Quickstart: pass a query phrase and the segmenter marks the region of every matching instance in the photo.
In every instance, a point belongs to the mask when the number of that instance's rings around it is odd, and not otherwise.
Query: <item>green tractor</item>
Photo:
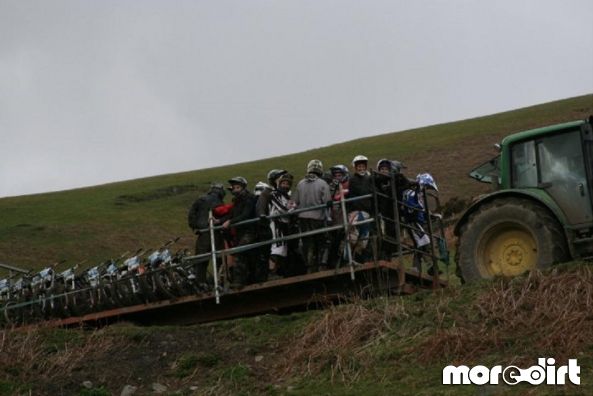
[[[499,155],[471,172],[470,176],[479,181],[494,184],[495,191],[480,197],[462,216],[455,227],[455,234],[458,238],[457,253],[457,269],[462,281],[468,282],[497,276],[512,277],[536,268],[545,268],[553,264],[576,259],[587,259],[593,256],[593,116],[585,121],[576,121],[520,132],[506,137],[498,147]]]

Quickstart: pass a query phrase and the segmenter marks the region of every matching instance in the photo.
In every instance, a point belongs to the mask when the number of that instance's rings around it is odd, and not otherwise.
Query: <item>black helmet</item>
[[[287,173],[287,171],[286,170],[278,169],[272,169],[267,173],[268,184],[274,187],[278,187],[276,185],[276,179],[280,176]]]
[[[244,188],[248,187],[247,186],[247,181],[244,177],[240,176],[236,176],[238,177],[234,177],[228,180],[228,182],[230,185],[234,185],[236,184],[240,185]]]
[[[225,190],[223,184],[218,182],[212,182],[210,186],[209,192],[216,193],[222,198],[224,198],[225,194]]]
[[[381,167],[386,167],[390,170],[389,171],[398,174],[396,173],[401,173],[401,169],[405,169],[407,167],[404,164],[399,161],[393,160],[384,159],[380,159],[377,164],[377,171],[379,171]]]
[[[391,171],[392,167],[392,161],[384,158],[382,159],[380,159],[377,163],[376,169],[378,170],[382,167],[388,167]]]
[[[395,173],[401,173],[401,170],[407,168],[402,162],[395,160],[392,161],[392,171]]]
[[[342,173],[342,181],[347,180],[348,180],[350,173],[348,169],[345,165],[341,164],[333,165],[330,169],[332,176],[333,177],[337,172]]]

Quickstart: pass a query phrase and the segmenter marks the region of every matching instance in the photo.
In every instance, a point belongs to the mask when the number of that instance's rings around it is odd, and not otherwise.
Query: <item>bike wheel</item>
[[[148,275],[144,274],[137,277],[138,282],[140,289],[140,293],[143,297],[143,302],[147,303],[150,302],[158,301],[159,299],[156,294],[152,287],[152,286],[147,278]]]
[[[192,294],[193,290],[191,285],[189,281],[180,273],[177,270],[173,269],[168,271],[170,277],[172,281],[174,292],[178,297],[186,296]]]
[[[142,303],[142,299],[139,296],[139,292],[138,287],[134,287],[132,283],[136,280],[132,278],[124,278],[113,283],[114,291],[117,296],[118,300],[125,306],[136,305]],[[138,290],[138,292],[135,292],[135,289]]]
[[[46,304],[45,315],[46,319],[53,318],[62,318],[67,316],[66,305],[65,297],[63,293],[63,289],[57,287],[46,291],[45,294]]]
[[[8,302],[3,308],[3,313],[5,320],[7,324],[17,326],[23,323],[23,316],[22,307],[15,307],[19,302]]]
[[[164,298],[169,299],[173,299],[179,297],[179,293],[176,286],[175,281],[171,274],[169,270],[162,270],[153,274],[158,289],[160,294]]]

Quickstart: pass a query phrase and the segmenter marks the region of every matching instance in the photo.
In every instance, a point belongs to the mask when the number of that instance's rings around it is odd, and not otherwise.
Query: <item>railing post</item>
[[[441,262],[444,257],[440,254],[444,253],[448,261],[443,263],[445,263],[446,276],[447,282],[450,280],[449,275],[449,266],[448,257],[449,253],[446,239],[445,230],[442,217],[441,215],[432,215],[437,218],[437,224],[439,236],[438,235],[439,243],[437,248],[439,255],[439,259]],[[431,193],[428,195],[435,200],[435,207],[440,209],[441,205],[439,196],[437,191],[436,193]]]
[[[212,210],[209,210],[209,229],[211,241],[211,250],[213,266],[214,282],[215,296],[216,300],[216,304],[220,304],[220,294],[218,284],[218,273],[216,257],[216,249],[214,229],[214,219],[212,214]]]
[[[395,175],[392,171],[390,174],[391,180],[391,191],[392,195],[393,211],[394,215],[393,224],[395,228],[395,238],[397,242],[397,248],[398,264],[400,268],[399,274],[400,278],[398,281],[398,286],[401,290],[405,282],[405,269],[401,260],[403,255],[402,242],[403,242],[401,233],[400,214],[400,209],[398,199],[398,190],[397,188]]]
[[[353,281],[355,280],[354,265],[350,243],[349,236],[349,225],[344,194],[344,191],[341,183],[339,184],[340,198],[340,202],[344,227],[345,239],[345,247],[346,251],[351,273],[351,278]]]
[[[432,223],[431,214],[429,207],[428,196],[426,192],[426,187],[421,188],[422,197],[424,201],[424,208],[427,221],[428,234],[429,236],[431,253],[431,257],[433,265],[433,288],[437,288],[439,284],[438,264],[438,260],[435,254],[434,239]]]
[[[377,192],[376,179],[376,175],[375,171],[371,171],[372,185],[373,204],[375,223],[375,234],[372,239],[369,231],[369,242],[374,241],[372,246],[373,252],[373,260],[376,265],[380,256],[383,246],[383,234],[381,224],[382,220],[384,223],[383,217],[379,210],[379,201]]]

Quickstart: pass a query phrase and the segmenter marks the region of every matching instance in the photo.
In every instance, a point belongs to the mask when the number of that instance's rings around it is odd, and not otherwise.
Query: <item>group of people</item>
[[[229,179],[227,189],[222,183],[212,183],[208,192],[193,203],[188,216],[189,227],[198,235],[196,243],[196,255],[212,252],[212,245],[217,251],[227,247],[239,247],[273,239],[273,243],[241,251],[235,254],[231,275],[231,287],[240,288],[247,284],[262,282],[271,278],[291,276],[334,268],[349,261],[364,262],[373,258],[373,249],[369,242],[378,223],[385,238],[377,255],[383,259],[390,259],[397,246],[395,212],[400,212],[399,220],[410,225],[407,229],[417,251],[425,250],[430,240],[422,225],[426,223],[424,189],[438,189],[431,174],[424,173],[411,180],[402,173],[403,164],[397,160],[379,159],[375,172],[370,173],[368,157],[358,154],[352,161],[352,173],[345,165],[337,164],[325,171],[322,162],[316,159],[308,162],[305,177],[294,186],[294,176],[286,170],[274,169],[267,173],[267,182],[258,182],[251,193],[246,178],[239,176]],[[197,264],[197,281],[206,285],[209,259],[202,259]],[[421,272],[422,254],[414,254],[414,266]],[[380,223],[369,220],[375,208],[380,215]],[[224,203],[226,189],[233,195],[232,203]],[[210,220],[216,227],[213,242],[209,226]],[[301,233],[300,238],[289,238],[296,233]],[[332,231],[323,230],[333,225]],[[343,227],[346,221],[352,226]],[[375,191],[376,199],[371,196]],[[243,222],[252,219],[259,220]]]

